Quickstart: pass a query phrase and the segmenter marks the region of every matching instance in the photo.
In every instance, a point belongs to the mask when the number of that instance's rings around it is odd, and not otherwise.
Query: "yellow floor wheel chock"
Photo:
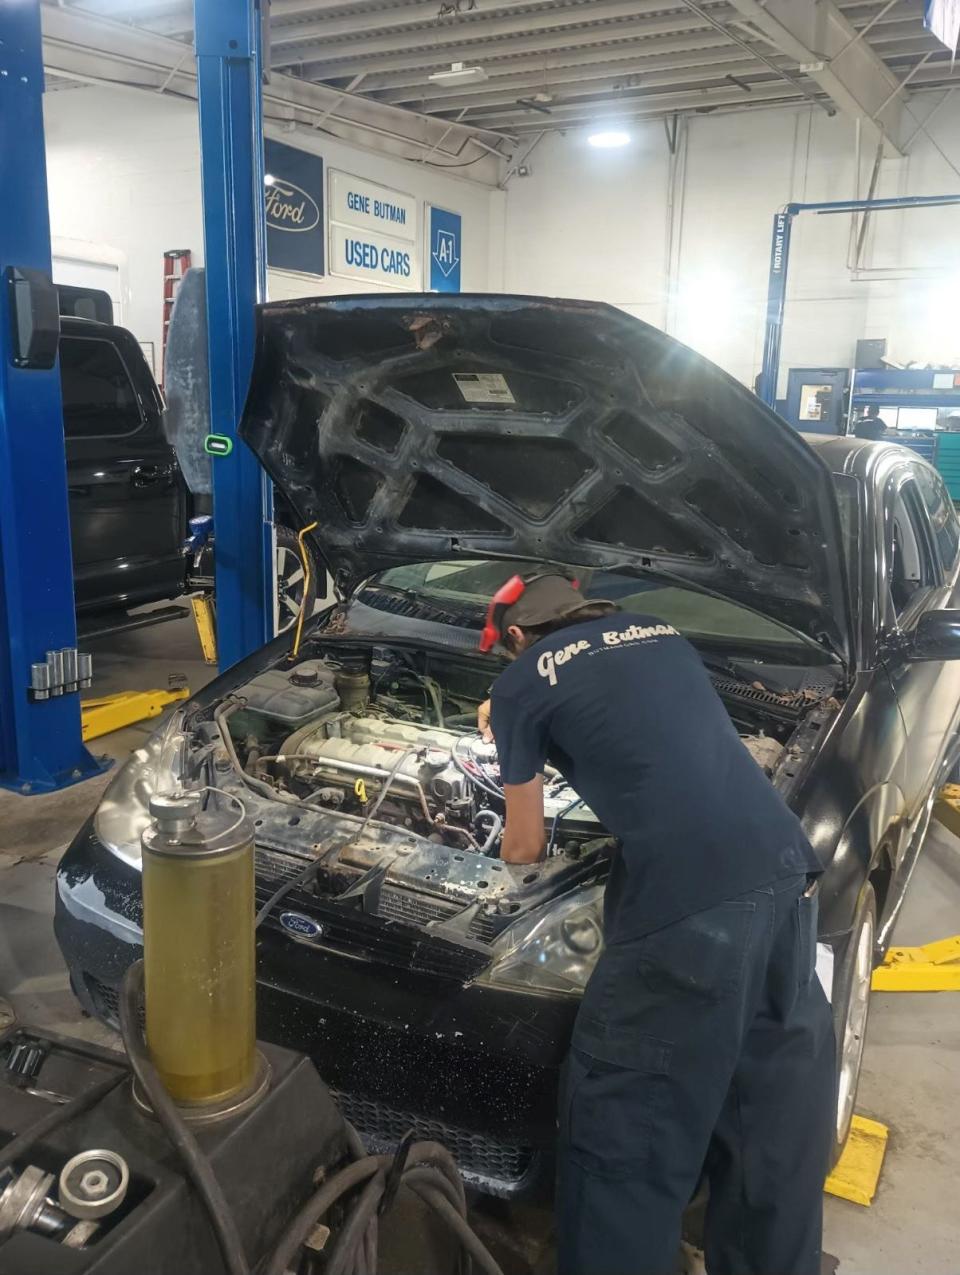
[[[885,1153],[889,1130],[882,1123],[854,1114],[848,1139],[840,1158],[827,1179],[824,1188],[827,1193],[869,1208],[875,1195]]]

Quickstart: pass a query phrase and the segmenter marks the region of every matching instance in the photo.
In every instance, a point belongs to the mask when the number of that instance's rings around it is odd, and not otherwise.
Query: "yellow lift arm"
[[[188,688],[126,692],[83,700],[81,704],[82,720],[82,737],[85,741],[108,734],[139,721],[159,716],[167,705],[189,698],[190,692]]]

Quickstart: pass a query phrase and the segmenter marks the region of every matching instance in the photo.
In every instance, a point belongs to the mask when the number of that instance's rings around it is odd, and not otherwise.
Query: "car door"
[[[912,660],[909,646],[919,618],[925,611],[953,605],[960,529],[937,474],[918,463],[898,467],[888,479],[884,493],[884,612],[883,657],[898,699],[906,733],[902,780],[909,820],[918,813],[940,775],[941,764],[960,721],[960,661]]]
[[[184,581],[183,545],[186,516],[186,493],[175,453],[163,435],[160,397],[136,341],[127,331],[102,325],[65,324],[60,346],[60,357],[76,598],[78,611],[127,607],[182,593]]]

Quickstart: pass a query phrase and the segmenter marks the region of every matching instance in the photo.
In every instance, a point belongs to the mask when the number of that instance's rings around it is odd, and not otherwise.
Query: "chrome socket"
[[[67,693],[74,693],[81,689],[88,689],[92,683],[92,655],[78,652],[76,646],[47,651],[45,662],[31,664],[29,690],[32,700],[41,701]]]
[[[31,668],[31,678],[30,689],[35,700],[42,701],[50,698],[50,666],[45,662],[43,663],[32,663]]]
[[[52,696],[59,696],[63,694],[64,686],[64,670],[63,649],[47,651],[46,661],[50,667],[50,692]]]
[[[60,652],[63,661],[64,691],[69,694],[78,691],[78,653],[76,648],[63,648]]]

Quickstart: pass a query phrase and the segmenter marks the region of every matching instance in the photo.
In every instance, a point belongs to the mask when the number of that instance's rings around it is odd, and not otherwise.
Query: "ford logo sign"
[[[314,939],[321,937],[323,933],[323,926],[316,921],[299,913],[285,912],[280,915],[280,925],[289,932],[299,936]]]
[[[317,227],[320,221],[320,208],[311,195],[293,183],[281,178],[273,177],[265,192],[266,217],[268,228],[290,232],[307,232]]]

